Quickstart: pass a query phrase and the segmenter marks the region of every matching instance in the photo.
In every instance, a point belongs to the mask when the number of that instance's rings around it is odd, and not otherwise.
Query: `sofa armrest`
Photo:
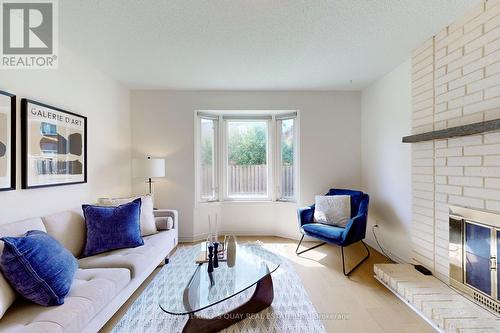
[[[178,212],[177,210],[167,209],[158,209],[153,211],[154,216],[155,218],[155,222],[157,217],[171,217],[173,221],[173,229],[177,229],[178,227]],[[157,227],[158,229],[158,224]]]

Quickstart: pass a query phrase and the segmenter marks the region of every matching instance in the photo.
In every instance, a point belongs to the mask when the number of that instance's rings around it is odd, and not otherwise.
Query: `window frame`
[[[274,202],[295,203],[299,201],[300,158],[299,154],[300,148],[299,132],[300,128],[300,114],[298,110],[195,110],[194,114],[195,130],[195,175],[195,202],[199,203],[230,202]],[[228,194],[228,165],[227,124],[228,120],[246,121],[265,120],[267,124],[267,196],[233,197]],[[277,125],[282,120],[294,118],[294,197],[282,197],[281,192],[282,182],[280,169],[281,161],[281,127]],[[201,169],[201,122],[202,118],[214,120],[214,169],[213,173],[214,181],[214,197],[207,200],[202,198]]]
[[[223,160],[222,164],[222,182],[223,200],[226,201],[236,202],[255,201],[272,201],[273,197],[272,189],[273,185],[272,182],[273,163],[272,154],[270,153],[273,139],[272,138],[271,127],[272,118],[268,119],[248,116],[250,117],[232,118],[234,117],[224,118],[223,116],[223,125],[221,130],[223,137],[222,146],[223,152],[222,156]],[[229,189],[228,179],[229,175],[228,168],[229,163],[228,142],[228,121],[247,122],[266,121],[267,130],[266,151],[267,179],[267,183],[266,185],[267,191],[266,195],[240,196],[229,196]]]
[[[275,165],[276,201],[285,202],[297,202],[298,182],[298,150],[298,120],[297,122],[298,115],[296,114],[291,114],[279,115],[275,117],[276,141],[276,163]],[[289,197],[284,196],[281,189],[283,188],[281,171],[282,161],[282,143],[281,139],[282,131],[281,121],[294,119],[293,134],[293,152],[294,156],[293,163],[293,196]]]
[[[219,117],[214,115],[199,113],[196,116],[196,133],[195,148],[196,177],[195,181],[197,185],[197,192],[196,190],[197,201],[202,202],[218,202],[220,197],[219,182],[219,138],[218,134],[219,130]],[[212,149],[213,157],[213,164],[212,175],[213,183],[212,187],[213,195],[212,197],[204,198],[202,195],[201,163],[202,158],[201,157],[201,123],[203,119],[213,121],[213,145]]]

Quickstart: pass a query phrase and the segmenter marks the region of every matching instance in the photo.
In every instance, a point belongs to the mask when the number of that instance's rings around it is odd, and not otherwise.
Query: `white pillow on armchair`
[[[315,197],[315,202],[314,221],[320,223],[342,227],[346,226],[350,219],[351,211],[351,204],[349,195],[322,196],[319,195]]]

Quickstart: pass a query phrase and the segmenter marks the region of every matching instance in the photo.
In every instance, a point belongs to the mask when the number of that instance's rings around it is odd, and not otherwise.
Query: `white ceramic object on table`
[[[227,247],[227,263],[228,267],[233,267],[235,264],[236,259],[237,243],[236,236],[232,235],[228,236]]]

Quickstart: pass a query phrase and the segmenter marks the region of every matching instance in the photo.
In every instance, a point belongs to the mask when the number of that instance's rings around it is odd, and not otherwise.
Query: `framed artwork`
[[[83,116],[28,99],[21,99],[22,141],[22,189],[85,183],[87,182],[87,118]]]
[[[0,90],[0,191],[15,190],[16,186],[16,99],[15,95]]]

